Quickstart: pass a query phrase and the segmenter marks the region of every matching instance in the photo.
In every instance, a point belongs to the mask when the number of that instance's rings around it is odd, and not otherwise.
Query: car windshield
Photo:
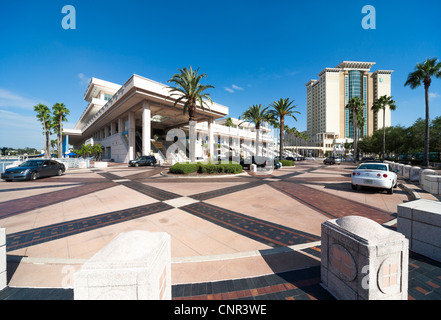
[[[363,164],[358,167],[358,169],[366,169],[373,170],[388,171],[387,168],[387,166],[379,164],[375,164],[371,163],[372,164]]]
[[[26,161],[18,166],[23,167],[33,167],[40,166],[42,165],[44,161]]]

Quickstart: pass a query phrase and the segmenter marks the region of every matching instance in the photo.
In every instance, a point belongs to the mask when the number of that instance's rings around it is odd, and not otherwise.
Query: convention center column
[[[130,111],[128,116],[129,122],[128,139],[129,137],[129,161],[135,159],[135,145],[136,141],[135,122],[135,113],[132,111]]]
[[[209,154],[209,158],[212,159],[214,158],[214,121],[211,117],[208,121],[208,138]]]
[[[142,107],[142,155],[149,155],[151,150],[151,113],[150,104],[146,101],[144,101]]]

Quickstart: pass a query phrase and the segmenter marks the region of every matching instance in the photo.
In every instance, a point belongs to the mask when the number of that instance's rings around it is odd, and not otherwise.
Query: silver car
[[[389,194],[393,194],[393,189],[397,187],[397,176],[396,171],[392,171],[390,165],[385,163],[362,163],[357,169],[352,172],[352,189],[355,190],[362,186],[385,189]]]

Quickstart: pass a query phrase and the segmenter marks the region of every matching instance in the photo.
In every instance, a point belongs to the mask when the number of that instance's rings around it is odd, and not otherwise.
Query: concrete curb
[[[414,201],[412,200],[417,200],[421,199],[420,195],[415,191],[411,188],[405,184],[399,182],[398,187],[401,189],[406,192],[409,198],[409,200]]]

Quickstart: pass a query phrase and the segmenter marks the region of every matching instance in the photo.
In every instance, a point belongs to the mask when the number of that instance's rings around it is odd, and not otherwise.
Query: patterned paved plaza
[[[397,205],[408,201],[408,195],[399,188],[391,195],[375,190],[353,191],[350,186],[350,175],[354,165],[345,163],[338,166],[323,166],[319,161],[304,161],[291,168],[283,168],[264,175],[245,174],[233,177],[180,178],[160,175],[165,168],[131,168],[120,166],[98,169],[69,170],[65,175],[38,180],[34,182],[0,182],[0,228],[7,228],[8,288],[0,292],[0,299],[73,299],[72,275],[81,265],[120,233],[132,230],[144,230],[170,233],[172,241],[172,299],[278,299],[309,299],[328,300],[334,298],[320,284],[320,243],[321,223],[327,220],[352,215],[365,216],[389,228],[395,229]],[[409,267],[409,299],[441,299],[441,265],[411,252]],[[436,199],[420,190],[417,186],[412,186],[425,198]]]

